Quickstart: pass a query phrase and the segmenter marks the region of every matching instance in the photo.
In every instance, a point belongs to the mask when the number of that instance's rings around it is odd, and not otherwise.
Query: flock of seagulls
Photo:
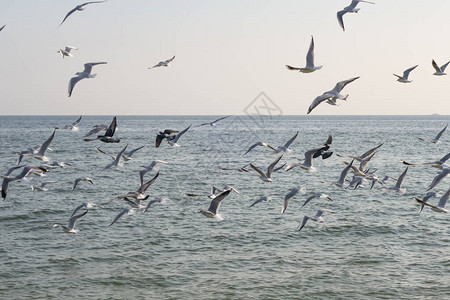
[[[29,184],[32,176],[44,176],[53,169],[58,167],[63,168],[72,165],[64,162],[51,161],[48,152],[57,130],[78,131],[82,115],[71,124],[60,127],[54,127],[50,136],[41,144],[18,153],[19,157],[17,164],[1,175],[3,179],[1,192],[3,200],[7,199],[9,185],[14,182]],[[266,142],[256,141],[243,153],[245,157],[257,147],[266,147],[272,151],[269,155],[279,154],[264,171],[249,158],[249,162],[243,166],[235,168],[219,168],[224,171],[235,171],[256,174],[266,184],[274,184],[276,172],[286,172],[296,167],[306,171],[315,172],[319,171],[314,166],[314,160],[320,158],[325,161],[334,154],[330,151],[333,139],[331,134],[324,144],[305,151],[303,161],[277,166],[286,153],[292,152],[291,146],[299,135],[298,130],[285,144],[274,148]],[[372,189],[376,183],[385,186],[392,177],[386,175],[381,180],[377,173],[378,169],[368,166],[371,159],[376,155],[377,151],[383,145],[382,143],[359,155],[335,155],[344,159],[345,166],[336,181],[330,184],[342,189],[361,189],[367,186]],[[139,171],[139,188],[135,191],[131,191],[115,197],[102,205],[106,205],[113,201],[123,201],[125,206],[114,218],[109,226],[116,224],[124,216],[133,214],[137,211],[147,212],[155,203],[167,203],[170,199],[160,197],[150,200],[147,191],[159,177],[159,166],[171,163],[160,160],[154,160]],[[431,166],[439,169],[439,173],[432,179],[426,191],[426,195],[421,199],[414,197],[415,201],[421,205],[419,213],[427,206],[434,212],[447,213],[446,204],[450,194],[450,189],[442,193],[434,189],[450,174],[450,166],[447,162],[450,157],[450,152],[438,161],[412,163],[401,161],[407,167],[396,180],[395,185],[385,189],[400,194],[406,194],[403,184],[410,166]],[[231,192],[241,195],[237,189],[226,184],[223,188],[212,187],[210,193],[184,193],[190,197],[209,197],[211,201],[208,209],[199,209],[200,213],[207,217],[223,220],[218,207]],[[181,130],[175,129],[166,129],[156,134],[155,147],[160,148],[165,139],[170,146],[177,148],[182,145],[178,142],[190,129],[207,126],[214,127],[232,116],[225,116],[213,121],[192,126],[192,124]],[[346,101],[348,94],[341,94],[343,89],[350,83],[361,77],[357,76],[337,83],[333,89],[324,93],[313,100],[307,111],[308,115],[323,102],[336,106],[342,101]],[[83,136],[85,142],[99,141],[107,144],[121,142],[115,134],[117,127],[117,120],[115,116],[109,125],[97,124]],[[80,231],[75,228],[76,222],[87,215],[89,210],[97,205],[90,202],[83,202],[74,209],[69,219],[68,225],[55,224],[54,227],[61,227],[64,232],[74,234]],[[95,146],[96,151],[111,157],[112,161],[101,170],[105,172],[110,169],[123,166],[124,162],[132,159],[132,155],[144,147],[139,147],[127,152],[128,144],[116,155],[112,155]],[[84,70],[75,74],[70,80],[68,88],[68,96],[70,97],[76,84],[84,78],[95,78],[96,74],[92,74],[92,68],[98,65],[107,64],[107,62],[92,62],[84,64]],[[286,66],[288,70],[310,73],[320,70],[323,66],[316,66],[314,62],[314,37],[312,36],[306,59],[306,67]],[[306,194],[306,188],[298,184],[286,192],[281,209],[281,216],[285,213],[290,202],[296,197]],[[323,214],[338,213],[321,207],[314,216],[305,215],[297,227],[298,232],[304,228],[309,220],[323,223]],[[357,13],[360,9],[355,7],[361,2],[375,4],[372,2],[361,0],[353,0],[350,5],[337,13],[338,24],[345,31],[343,16],[348,13]],[[316,199],[325,199],[332,201],[331,197],[320,191],[315,191],[305,199],[301,209]],[[108,1],[92,1],[78,5],[66,14],[60,26],[75,12],[84,10],[87,5],[103,3]],[[412,83],[408,76],[418,65],[404,71],[402,76],[394,74],[400,83]],[[436,72],[432,75],[441,76],[446,75],[445,70],[450,61],[439,67],[433,58],[432,65]],[[57,181],[45,181],[38,185],[31,185],[32,191],[48,192],[48,185]],[[251,203],[250,208],[262,203],[271,201],[277,195],[264,195]],[[73,57],[70,51],[79,49],[70,45],[58,51],[62,57]],[[95,183],[90,177],[82,176],[75,179],[72,191],[82,182]],[[161,61],[149,69],[161,67],[169,67],[175,56],[169,59]],[[429,142],[439,144],[448,124]],[[31,158],[41,161],[41,165],[21,165],[22,161]],[[430,198],[441,197],[437,205],[429,204]],[[156,173],[149,181],[145,182],[145,176],[151,172]],[[10,175],[20,169],[23,170],[16,176]],[[424,138],[417,138],[422,141],[429,141]],[[0,30],[4,30],[5,24]]]

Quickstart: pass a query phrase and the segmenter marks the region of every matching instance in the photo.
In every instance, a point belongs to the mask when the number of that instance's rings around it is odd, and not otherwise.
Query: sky
[[[357,76],[361,77],[344,88],[343,93],[351,96],[338,107],[322,104],[313,111],[311,115],[424,115],[433,114],[450,115],[450,66],[448,76],[433,76],[432,58],[440,65],[450,60],[450,40],[445,33],[450,27],[450,0],[374,0],[375,4],[359,3],[360,13],[344,15],[345,33],[338,25],[336,12],[350,4],[350,0],[285,1],[251,0],[110,0],[104,3],[87,5],[84,11],[74,13],[59,27],[60,22],[69,11],[85,0],[0,0],[0,26],[7,25],[0,33],[0,87],[1,115],[244,115],[247,108],[261,92],[265,93],[284,115],[304,115],[315,97],[333,88],[336,83]],[[287,70],[285,65],[303,66],[312,34],[315,41],[315,64],[324,66],[321,70],[307,74]],[[108,62],[93,69],[98,77],[79,81],[69,99],[67,89],[70,78],[83,69],[84,62]],[[417,64],[418,68],[411,73],[412,84],[401,84],[393,75]],[[78,47],[73,58],[62,58],[57,51],[67,45]],[[171,68],[147,68],[176,55]]]

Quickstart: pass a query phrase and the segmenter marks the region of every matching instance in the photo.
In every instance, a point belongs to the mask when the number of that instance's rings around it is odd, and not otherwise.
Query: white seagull
[[[330,213],[335,213],[334,211],[325,209],[321,209],[317,211],[316,215],[312,217],[305,215],[302,221],[302,222],[297,229],[299,231],[304,227],[309,219],[313,221],[319,222],[323,222],[323,217],[322,217],[325,212]]]
[[[277,150],[268,144],[264,142],[260,142],[262,141],[258,142],[257,142],[249,147],[249,149],[243,154],[245,155],[255,148],[259,146],[264,146],[269,148],[273,150],[274,151],[275,151]]]
[[[143,184],[144,176],[146,173],[150,172],[154,169],[157,164],[167,164],[169,163],[161,160],[154,160],[147,166],[139,166],[144,168],[143,170],[139,171],[140,178],[140,182],[141,186]]]
[[[42,161],[47,162],[49,161],[49,158],[45,156],[45,153],[47,150],[54,137],[56,130],[57,129],[54,129],[51,135],[40,147],[38,152],[34,154],[32,154],[33,157],[37,159]]]
[[[420,200],[416,198],[414,198],[416,201],[423,205],[430,206],[433,211],[443,213],[447,213],[450,211],[447,209],[445,209],[445,206],[450,196],[450,189],[448,189],[446,193],[441,197],[439,202],[437,206],[436,206],[429,204],[425,201]]]
[[[116,130],[117,126],[117,121],[115,116],[107,129],[104,135],[99,135],[95,138],[84,138],[84,141],[88,142],[96,140],[99,140],[106,143],[119,143],[120,141],[120,139],[118,138],[114,138],[113,136]]]
[[[403,173],[398,178],[395,186],[390,188],[390,190],[392,190],[401,194],[405,194],[406,190],[406,188],[402,188],[402,184],[406,175],[406,174],[408,170],[408,166]]]
[[[153,200],[150,200],[144,210],[143,213],[147,212],[148,209],[155,203],[159,203],[163,204],[167,203],[170,199],[166,197],[160,198],[162,197],[158,197]]]
[[[84,64],[84,70],[81,72],[77,72],[74,74],[78,76],[76,76],[71,78],[69,82],[68,89],[68,97],[70,97],[72,93],[74,86],[81,80],[87,78],[95,78],[97,74],[91,74],[92,68],[93,66],[101,64],[107,64],[107,62],[96,62],[92,63],[88,63]]]
[[[177,134],[173,139],[168,141],[168,143],[174,147],[179,147],[181,146],[177,143],[179,139],[184,133],[188,131],[191,126],[190,124],[188,127]]]
[[[285,210],[286,210],[288,205],[290,201],[294,196],[300,192],[301,194],[305,194],[306,192],[306,188],[302,187],[299,185],[296,186],[290,189],[290,191],[285,195],[284,200],[281,211],[281,214],[284,214]]]
[[[299,132],[297,131],[295,135],[282,146],[279,146],[276,150],[272,152],[272,154],[276,154],[282,152],[293,152],[291,151],[293,150],[289,149],[290,144],[291,145],[298,135]]]
[[[216,123],[222,120],[230,117],[231,115],[223,117],[222,117],[218,119],[211,122],[204,123],[194,126],[197,127],[204,126],[206,125],[215,126],[218,124]]]
[[[427,202],[430,198],[439,196],[438,195],[438,193],[433,191],[429,191],[422,200],[418,199],[419,198],[413,197],[413,198],[416,202],[421,203],[421,207],[420,208],[419,213],[421,213],[425,205],[426,204],[422,204],[422,202]]]
[[[427,190],[428,191],[432,189],[438,185],[442,180],[450,174],[450,167],[446,167],[441,169],[443,170],[435,177]]]
[[[74,228],[77,220],[87,214],[88,211],[87,210],[82,213],[78,215],[73,216],[69,219],[69,223],[68,226],[63,225],[59,224],[54,224],[53,227],[63,227],[61,228],[65,231],[63,232],[75,234],[80,231]]]
[[[345,183],[345,179],[349,171],[353,164],[354,160],[355,159],[353,159],[350,164],[347,165],[342,172],[341,171],[340,177],[338,181],[333,183],[335,185],[339,187],[344,188]]]
[[[392,74],[398,78],[397,81],[401,82],[402,83],[410,83],[413,81],[408,79],[410,72],[415,69],[418,65],[412,67],[407,69],[404,71],[402,76],[396,74]]]
[[[450,61],[446,63],[440,67],[437,64],[433,58],[432,63],[432,65],[436,72],[432,75],[439,76],[447,75],[444,72],[446,68],[450,62]]]
[[[134,214],[135,210],[134,208],[123,208],[121,211],[110,224],[109,226],[111,226],[120,218],[125,214],[132,215],[130,214]]]
[[[272,176],[275,165],[279,162],[283,155],[280,156],[268,166],[267,171],[266,173],[263,172],[251,163],[250,162],[250,167],[256,171],[260,176],[261,180],[265,181],[266,182],[272,182],[272,180],[271,176]]]
[[[66,14],[65,18],[63,20],[59,26],[61,26],[68,17],[76,11],[80,11],[84,10],[84,6],[88,5],[89,4],[98,3],[102,3],[108,1],[106,0],[104,1],[94,1],[88,2],[78,5]]]
[[[203,209],[200,209],[199,212],[200,212],[207,217],[219,219],[217,220],[223,220],[221,216],[218,214],[218,210],[221,202],[231,191],[232,190],[225,190],[225,191],[221,193],[212,200],[208,209],[207,210]]]
[[[255,201],[249,206],[250,208],[259,203],[264,202],[270,202],[272,200],[271,196],[263,196],[261,197]]]
[[[81,209],[82,208],[87,208],[87,209],[92,208],[97,205],[91,202],[83,202],[83,203],[76,207],[73,212],[71,216],[71,217],[75,215],[77,211]]]
[[[312,199],[317,198],[325,198],[330,201],[332,201],[332,200],[327,194],[321,193],[316,193],[306,199],[304,203],[300,208],[304,207],[307,203],[309,203]]]
[[[74,184],[72,190],[74,190],[77,186],[80,181],[87,181],[92,184],[94,184],[94,182],[88,177],[78,177],[80,178],[76,178],[74,182]]]
[[[72,57],[74,56],[70,53],[72,49],[73,50],[78,50],[78,48],[70,46],[66,46],[64,50],[62,49],[60,49],[56,52],[61,54],[64,59],[65,56]]]
[[[119,153],[115,158],[113,162],[109,164],[105,167],[102,169],[104,170],[108,169],[114,166],[115,167],[121,167],[123,166],[123,162],[120,162],[121,159],[124,153],[125,152],[128,145],[128,143]]]
[[[163,61],[161,61],[157,64],[150,68],[147,69],[151,69],[157,67],[169,67],[172,65],[168,64],[173,61],[175,58],[175,56],[173,56],[173,57],[167,60]]]
[[[2,25],[4,26],[0,27],[0,31],[2,31],[6,25]]]
[[[358,2],[363,2],[372,4],[376,4],[375,3],[363,0],[352,0],[351,4],[343,9],[343,10],[337,12],[337,16],[338,22],[344,32],[345,30],[343,19],[343,15],[347,13],[359,13],[357,12],[361,9],[355,7],[360,3]]]
[[[420,163],[410,163],[403,160],[402,161],[403,164],[408,165],[430,165],[430,166],[441,170],[444,168],[450,168],[450,164],[449,166],[446,162],[450,157],[450,153],[447,154],[439,160],[430,162]]]
[[[293,67],[289,65],[286,65],[287,69],[290,70],[297,70],[303,73],[311,73],[322,68],[322,66],[315,66],[314,63],[314,40],[312,35],[309,49],[306,58],[306,66],[303,68]]]
[[[48,184],[55,183],[57,182],[55,181],[45,181],[47,182],[42,182],[40,186],[31,185],[32,192],[33,191],[47,191],[48,189],[44,187]]]
[[[106,131],[108,127],[108,125],[101,124],[99,125],[94,125],[92,130],[88,132],[88,133],[84,135],[84,137],[88,137],[89,136],[97,133],[101,131]]]
[[[441,143],[440,139],[443,134],[446,130],[448,126],[448,123],[436,136],[434,139],[428,140],[431,142],[436,144],[440,144]],[[425,141],[425,139],[418,137],[416,138],[420,140],[422,141]]]
[[[311,113],[311,111],[324,101],[327,101],[328,104],[333,105],[337,105],[337,100],[346,100],[349,95],[349,94],[344,95],[340,94],[340,93],[345,86],[350,83],[361,77],[357,76],[359,77],[350,78],[350,79],[338,82],[332,90],[326,92],[319,96],[315,98],[308,109],[307,114]]]
[[[70,125],[66,125],[61,129],[66,129],[74,131],[78,131],[79,129],[78,125],[80,122],[82,117],[81,115],[78,119],[71,124]]]

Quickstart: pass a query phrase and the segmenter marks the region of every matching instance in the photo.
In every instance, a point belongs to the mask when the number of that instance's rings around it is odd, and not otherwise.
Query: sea
[[[198,126],[223,116],[117,116],[116,136],[121,143],[84,142],[83,137],[96,124],[109,124],[114,116],[82,116],[78,131],[58,130],[46,154],[53,161],[63,161],[71,165],[50,170],[43,177],[33,176],[31,182],[10,182],[6,199],[0,202],[0,299],[416,299],[450,299],[450,214],[434,212],[427,207],[419,214],[420,206],[412,197],[423,198],[438,170],[429,166],[410,165],[403,183],[404,195],[390,190],[407,166],[400,161],[419,163],[438,160],[450,152],[450,129],[443,133],[440,144],[429,143],[450,121],[450,116],[271,116],[246,115],[232,116],[218,122],[216,126]],[[52,133],[53,127],[62,127],[75,121],[80,116],[0,116],[0,174],[16,165],[19,152],[43,143]],[[169,164],[158,164],[159,176],[147,191],[148,200],[166,196],[169,200],[153,204],[145,214],[140,208],[132,214],[126,214],[109,226],[122,209],[131,206],[116,197],[139,188],[139,171],[154,160],[163,160]],[[364,184],[356,189],[332,185],[350,160],[346,155],[359,155],[381,144],[368,165],[379,177],[390,176],[385,184]],[[298,168],[274,172],[271,183],[262,181],[257,173],[247,166],[248,172],[233,171],[250,163],[264,171],[279,155],[284,154],[277,166],[303,161],[305,151],[324,145],[330,134],[332,157],[314,159],[315,173]],[[221,202],[219,212],[223,220],[205,217],[199,210],[208,208],[212,200],[206,196],[213,185],[220,188],[231,185],[241,194],[232,192]],[[74,208],[84,202],[92,202],[97,205],[76,222],[77,234],[65,233],[56,223],[67,225]],[[181,130],[191,126],[179,140],[180,147],[173,147],[164,140],[159,148],[155,147],[156,134],[165,129]],[[120,167],[102,170],[113,161],[111,157],[97,151],[95,146],[115,157],[127,144],[127,151],[144,146]],[[252,144],[262,140],[277,149],[299,132],[290,148],[292,152],[273,154],[268,147],[258,147],[243,155]],[[307,191],[292,198],[285,213],[280,214],[285,194],[298,184]],[[323,216],[323,222],[308,221],[301,231],[297,230],[305,215],[314,216],[319,209],[332,210]],[[327,194],[332,199],[316,198],[301,208],[307,197],[320,192]],[[31,191],[30,184],[38,185],[46,181],[56,181],[47,185],[48,191]],[[450,188],[450,178],[446,177],[434,190],[444,192]],[[41,165],[42,161],[26,156],[21,165]],[[82,182],[72,191],[75,178],[90,177],[94,183]],[[263,195],[271,196],[272,201],[249,206]],[[145,175],[144,181],[151,180],[157,169]],[[431,198],[428,203],[436,205],[440,198]],[[186,193],[202,194],[197,197],[187,197]]]

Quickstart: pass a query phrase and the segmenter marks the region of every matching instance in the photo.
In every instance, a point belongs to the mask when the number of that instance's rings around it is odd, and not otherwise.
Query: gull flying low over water
[[[250,146],[249,149],[243,154],[245,155],[255,148],[259,146],[264,146],[269,148],[274,151],[275,151],[277,150],[268,144],[264,142],[256,142],[256,143]]]
[[[97,74],[91,74],[92,68],[93,66],[101,64],[107,64],[107,62],[96,62],[92,63],[88,63],[84,64],[84,70],[81,72],[77,72],[74,74],[78,76],[76,76],[71,78],[69,82],[68,89],[68,97],[70,97],[72,93],[74,86],[81,80],[87,78],[95,78]]]
[[[286,171],[298,166],[305,170],[306,170],[314,172],[317,170],[316,169],[313,165],[313,158],[318,158],[316,157],[322,156],[322,159],[326,159],[330,157],[333,153],[334,152],[327,152],[328,148],[329,149],[332,142],[332,136],[330,135],[327,140],[325,144],[321,147],[312,149],[305,152],[305,158],[303,163],[295,163],[291,164],[286,167]]]
[[[323,217],[322,217],[325,212],[328,213],[335,213],[334,211],[325,209],[321,209],[317,211],[316,215],[312,217],[305,215],[301,223],[297,229],[297,231],[300,231],[306,224],[309,219],[313,221],[319,222],[323,222]]]
[[[324,101],[327,101],[328,104],[333,105],[337,105],[337,100],[346,100],[349,95],[349,94],[345,95],[345,96],[341,94],[340,93],[345,86],[350,83],[361,77],[357,76],[359,77],[350,78],[350,79],[338,82],[332,90],[326,92],[319,96],[315,98],[308,109],[307,114],[311,113],[311,111]]]
[[[74,56],[70,53],[72,49],[73,50],[78,50],[78,48],[70,46],[66,46],[64,50],[62,49],[60,49],[56,52],[59,53],[62,55],[62,58],[66,57],[64,56],[72,57]]]
[[[78,5],[77,6],[67,13],[63,20],[60,24],[59,26],[61,26],[65,21],[68,17],[76,11],[80,11],[84,10],[84,6],[89,5],[87,4],[102,3],[108,1],[106,0],[104,1],[94,1],[88,2]]]
[[[88,208],[92,208],[97,205],[91,202],[83,202],[83,203],[76,207],[73,212],[71,216],[71,217],[75,215],[77,211],[83,208],[90,209]]]
[[[450,165],[446,164],[446,162],[450,157],[450,153],[449,153],[443,157],[439,160],[430,162],[420,163],[410,163],[402,160],[402,163],[406,165],[429,165],[438,169],[449,168],[450,168]]]
[[[450,196],[450,189],[448,189],[446,193],[441,197],[439,202],[437,206],[432,205],[425,201],[420,200],[416,198],[413,199],[417,201],[417,202],[423,205],[430,206],[433,211],[443,213],[447,213],[450,211],[447,209],[445,209],[445,206]]]
[[[128,192],[128,193],[124,195],[118,196],[112,200],[129,198],[133,198],[137,200],[143,200],[148,198],[149,197],[145,195],[147,189],[155,182],[159,175],[159,171],[153,178],[144,184],[143,185],[142,183],[137,191]]]
[[[107,129],[105,134],[103,135],[99,135],[95,138],[85,138],[84,141],[88,142],[96,140],[99,140],[106,143],[116,143],[120,142],[120,139],[116,138],[113,138],[113,136],[116,130],[117,126],[117,121],[115,116]]]
[[[139,171],[140,178],[140,182],[141,186],[143,184],[144,176],[146,173],[150,172],[154,169],[157,164],[167,164],[169,163],[161,160],[153,160],[149,165],[145,166],[139,166],[144,168],[143,170]]]
[[[56,130],[57,129],[54,129],[51,135],[40,147],[38,152],[36,153],[32,153],[28,155],[26,154],[23,155],[28,156],[30,155],[37,159],[42,161],[47,162],[49,161],[49,158],[45,156],[45,153],[47,150],[54,137]]]
[[[338,22],[341,28],[342,28],[344,32],[345,30],[343,19],[344,14],[349,13],[359,13],[357,12],[361,9],[355,7],[361,2],[369,3],[371,4],[375,4],[375,3],[363,0],[352,0],[351,4],[343,9],[343,10],[337,12],[337,16]]]
[[[325,198],[330,201],[332,201],[332,200],[327,194],[321,193],[316,193],[306,199],[304,203],[300,208],[304,207],[307,203],[309,203],[312,199],[317,198]]]
[[[399,193],[401,194],[405,194],[406,192],[406,188],[402,188],[402,184],[406,175],[406,174],[408,170],[408,166],[403,173],[398,178],[395,186],[390,188],[389,189]]]
[[[128,143],[119,153],[115,158],[113,162],[104,167],[103,170],[109,169],[110,168],[114,166],[115,167],[122,167],[123,165],[123,161],[121,164],[120,160],[125,152],[128,145]]]
[[[412,67],[407,69],[404,71],[402,76],[396,74],[392,74],[398,78],[397,81],[403,83],[410,83],[413,81],[408,79],[409,77],[410,72],[415,69],[418,65]]]
[[[175,137],[174,133],[178,133],[179,132],[178,130],[166,129],[164,131],[160,131],[157,135],[156,138],[155,147],[158,148],[163,140],[166,139],[169,141],[174,139]]]
[[[216,123],[224,119],[231,117],[231,115],[223,117],[222,117],[218,119],[211,122],[204,123],[194,126],[197,127],[204,126],[206,125],[215,126],[218,124]]]
[[[279,146],[276,150],[272,152],[272,154],[276,154],[282,152],[290,152],[292,151],[289,147],[297,137],[299,132],[297,131],[295,135],[282,146]]]
[[[48,170],[42,167],[34,166],[28,166],[24,167],[21,173],[15,177],[3,176],[2,174],[3,180],[1,189],[2,197],[5,201],[7,195],[9,183],[15,181],[19,181],[27,183],[31,180],[30,179],[29,177],[33,174],[44,176],[43,174],[47,172]]]
[[[281,211],[281,214],[284,214],[285,210],[286,210],[288,205],[290,201],[294,196],[300,192],[301,194],[305,194],[306,192],[306,188],[302,187],[299,185],[296,186],[290,189],[290,191],[285,195],[284,200]]]
[[[271,177],[273,173],[273,170],[276,164],[279,162],[283,155],[280,156],[268,166],[267,171],[266,173],[263,172],[251,163],[250,162],[250,167],[256,171],[260,176],[261,180],[265,181],[266,182],[272,182],[272,178]]]
[[[286,65],[287,69],[290,70],[299,71],[303,73],[309,73],[313,72],[322,68],[322,66],[315,66],[314,63],[314,40],[312,35],[309,49],[306,58],[306,66],[302,68],[295,67],[289,66],[291,65]]]
[[[104,125],[102,124],[100,125],[94,125],[92,130],[88,132],[88,133],[84,135],[84,137],[88,137],[89,136],[97,133],[101,131],[106,131],[108,127],[108,125]]]
[[[219,167],[219,169],[229,171],[248,172],[247,173],[250,171],[246,169],[249,165],[249,163],[245,164],[244,166],[240,167],[233,168]]]
[[[170,63],[171,62],[175,59],[175,56],[173,56],[173,57],[167,60],[163,61],[161,61],[157,64],[152,67],[148,68],[149,69],[155,68],[158,67],[169,67],[171,66]]]
[[[354,160],[354,158],[344,169],[341,173],[338,181],[333,183],[335,185],[339,187],[344,188],[345,184],[345,179],[349,171],[353,164]]]
[[[128,161],[132,159],[131,156],[136,152],[144,147],[145,146],[141,146],[139,147],[134,149],[125,153],[124,153],[122,157],[124,161]],[[93,148],[101,153],[110,156],[114,161],[116,158],[116,156],[110,154],[102,150],[98,147],[97,146]]]
[[[47,182],[42,182],[40,186],[31,185],[32,192],[33,191],[47,191],[48,189],[44,187],[48,184],[55,183],[57,182],[55,181],[45,181]]]
[[[443,134],[446,130],[448,126],[448,123],[436,136],[434,139],[428,140],[431,142],[436,144],[440,144],[441,143],[440,139]],[[418,137],[416,138],[420,140],[422,141],[425,141],[425,139]]]
[[[438,76],[442,76],[447,74],[444,72],[446,68],[450,62],[450,61],[446,63],[440,67],[437,64],[433,58],[432,63],[432,65],[435,70],[435,73],[432,75]]]
[[[422,202],[427,202],[430,198],[434,197],[438,197],[438,193],[433,191],[429,191],[422,200],[419,199],[415,197],[413,198],[416,202],[421,203],[421,207],[420,208],[419,213],[421,213],[425,205],[426,204],[422,204]]]
[[[450,167],[446,167],[441,169],[443,170],[435,177],[427,190],[428,191],[432,189],[438,185],[442,180],[450,174]]]
[[[59,224],[54,224],[53,227],[62,227],[65,233],[70,233],[75,234],[80,231],[79,230],[74,229],[76,221],[80,218],[86,215],[88,211],[87,210],[82,213],[78,215],[73,216],[69,219],[69,223],[68,226],[63,225]]]
[[[270,202],[272,200],[271,196],[263,196],[261,197],[255,201],[249,206],[250,208],[259,203],[264,202]]]
[[[367,158],[374,153],[376,153],[374,152],[384,144],[382,142],[381,144],[367,151],[361,155],[360,156],[350,155],[344,155],[336,154],[337,156],[342,157],[348,157],[356,160],[360,162],[361,162]]]
[[[173,139],[169,140],[168,139],[168,143],[174,147],[179,147],[181,146],[177,143],[179,139],[184,133],[188,131],[191,126],[190,124],[188,127],[177,134]]]
[[[166,197],[160,198],[162,197],[158,197],[153,200],[150,200],[144,210],[143,213],[147,212],[147,211],[153,204],[158,203],[164,204],[168,202],[170,199]]]
[[[231,188],[230,190],[226,190],[221,193],[214,198],[211,202],[209,207],[207,210],[203,209],[200,209],[199,212],[200,212],[207,217],[214,218],[219,219],[217,220],[222,220],[221,216],[218,213],[219,207],[222,200],[227,196],[228,196],[231,191]]]
[[[72,190],[74,190],[77,186],[80,181],[86,181],[92,184],[94,184],[94,183],[91,178],[87,177],[80,177],[75,179],[74,184]]]
[[[121,211],[110,224],[109,226],[111,226],[120,218],[125,214],[130,214],[128,215],[134,214],[135,210],[134,208],[123,208]]]
[[[66,125],[60,129],[66,129],[74,131],[78,131],[79,129],[78,125],[80,122],[82,118],[82,117],[81,115],[78,119],[71,124],[70,125]]]

